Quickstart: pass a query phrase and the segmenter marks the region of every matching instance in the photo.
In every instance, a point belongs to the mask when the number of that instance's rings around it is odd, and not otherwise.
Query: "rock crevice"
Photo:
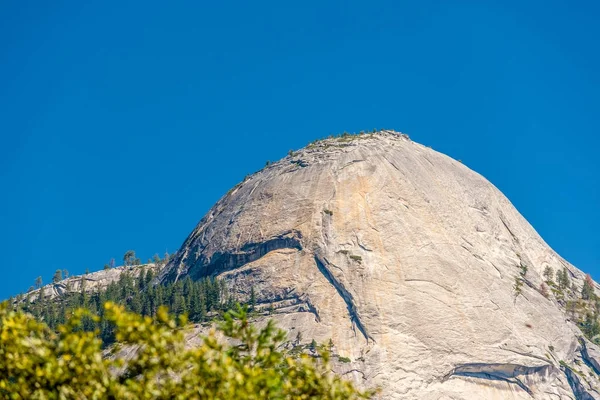
[[[365,326],[360,317],[353,297],[339,280],[334,276],[329,268],[329,262],[323,257],[316,255],[315,258],[315,262],[319,270],[331,285],[335,288],[337,292],[346,304],[351,321],[354,327],[358,329],[368,343],[370,341],[375,342],[372,336],[369,335]]]

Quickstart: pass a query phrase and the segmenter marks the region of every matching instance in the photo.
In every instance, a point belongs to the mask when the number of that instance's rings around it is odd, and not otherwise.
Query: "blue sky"
[[[56,269],[68,269],[72,274],[100,268],[113,257],[120,261],[125,250],[134,249],[142,259],[176,250],[211,205],[246,175],[315,139],[337,132],[389,127],[410,134],[411,138],[461,160],[500,188],[553,248],[577,266],[600,279],[599,199],[600,55],[599,2],[469,2],[279,2],[94,2],[43,2],[9,1],[0,4],[0,248],[3,260],[0,299],[27,289],[40,274],[47,283]]]

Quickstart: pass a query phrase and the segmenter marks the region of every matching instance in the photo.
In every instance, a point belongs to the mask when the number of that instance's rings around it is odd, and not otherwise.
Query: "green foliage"
[[[124,254],[123,261],[125,266],[138,265],[139,265],[139,261],[136,257],[135,251],[131,250],[129,250]],[[114,265],[110,267],[114,268]]]
[[[347,357],[339,356],[338,355],[338,360],[343,363],[351,363],[351,359]]]
[[[351,255],[348,257],[354,261],[361,263],[362,261],[362,257],[357,255]]]
[[[324,213],[330,216],[334,215],[333,214],[333,211],[329,210],[330,209],[326,209],[325,208]]]
[[[32,302],[25,301],[19,304],[19,308],[31,314],[39,320],[43,321],[52,329],[56,330],[60,325],[65,323],[74,310],[82,307],[90,309],[92,313],[102,316],[104,312],[103,305],[107,302],[112,302],[123,306],[126,310],[135,312],[145,316],[156,317],[159,307],[165,306],[178,316],[188,313],[190,321],[198,323],[205,322],[233,307],[235,302],[228,294],[223,282],[208,278],[197,281],[187,279],[164,285],[151,286],[154,275],[153,270],[142,271],[137,279],[128,273],[121,273],[119,281],[110,284],[103,292],[85,293],[85,281],[82,276],[82,290],[78,293],[71,293],[67,294],[56,301],[45,301],[42,293]],[[100,337],[106,345],[114,341],[114,333],[110,325],[99,322],[87,321],[86,325],[89,330],[98,329]]]
[[[519,274],[515,277],[515,283],[513,287],[515,295],[515,301],[518,296],[522,294],[522,291],[523,283],[528,271],[528,266],[520,262],[521,263],[517,266],[520,268]],[[520,260],[521,257],[520,254],[516,253]]]
[[[185,318],[174,319],[163,307],[158,310],[155,319],[128,312],[122,307],[111,303],[104,304],[102,317],[96,316],[85,310],[77,310],[56,332],[27,314],[9,309],[8,304],[4,302],[0,307],[0,398],[7,399],[236,399],[244,400],[273,399],[329,399],[334,400],[368,398],[374,393],[359,392],[351,383],[330,373],[327,352],[318,358],[302,354],[294,357],[281,350],[285,335],[270,322],[260,331],[249,323],[245,310],[228,313],[218,330],[229,340],[218,340],[218,333],[212,332],[204,338],[201,345],[192,349],[185,349]],[[95,333],[85,329],[85,320],[110,326],[118,343],[112,350],[111,357],[104,357],[102,343]]]
[[[563,290],[569,288],[570,284],[570,282],[568,272],[566,268],[562,268],[564,269],[556,272],[557,283],[560,289]]]
[[[257,300],[255,291],[254,286],[251,286],[250,301],[249,308],[250,306],[250,311],[256,311]]]
[[[583,285],[581,295],[583,300],[593,300],[595,297],[594,288],[594,284],[590,275],[588,274],[587,274]]]
[[[313,141],[309,143],[307,147],[310,149],[314,147],[318,144],[326,140],[337,142],[349,142],[353,140],[364,138],[369,138],[381,130],[376,129],[372,129],[369,134],[365,131],[350,133],[346,131],[340,134],[332,134],[322,139],[318,139]],[[324,147],[327,148],[336,144],[334,143],[326,143]]]
[[[57,283],[61,281],[63,278],[63,274],[61,270],[56,270],[56,271],[52,279],[53,283]]]
[[[553,269],[549,266],[546,266],[543,273],[544,278],[547,283],[552,282],[554,277],[554,273]]]
[[[521,263],[520,266],[521,271],[520,272],[521,277],[525,278],[525,277],[527,274],[528,270],[528,266],[525,264]]]
[[[598,340],[597,340],[596,336],[600,335],[600,324],[598,321],[598,313],[593,314],[589,312],[586,315],[584,320],[579,323],[579,325],[582,331],[588,339],[593,341],[598,344]]]
[[[522,288],[523,284],[522,277],[518,276],[515,277],[515,282],[514,286],[515,298],[522,294]]]

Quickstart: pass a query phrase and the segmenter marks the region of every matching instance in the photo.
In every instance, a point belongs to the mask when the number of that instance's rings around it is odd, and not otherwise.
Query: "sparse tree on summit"
[[[43,283],[42,277],[40,276],[39,275],[36,279],[35,284],[36,289],[40,289],[42,287]]]
[[[131,250],[129,250],[124,254],[123,261],[125,266],[129,266],[133,265],[135,258],[136,258],[135,251]]]
[[[55,275],[54,273],[53,280],[52,278],[53,283],[57,283],[63,280],[63,275],[62,270],[56,270]]]

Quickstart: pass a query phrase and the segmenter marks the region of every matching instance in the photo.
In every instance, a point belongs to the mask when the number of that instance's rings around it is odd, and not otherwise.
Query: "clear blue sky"
[[[212,204],[244,176],[312,140],[332,133],[389,127],[410,134],[411,138],[463,161],[501,189],[555,250],[574,264],[600,278],[599,148],[600,108],[600,10],[598,2],[515,1],[421,2],[280,2],[146,2],[48,2],[4,1],[0,6],[0,248],[3,257],[0,299],[27,289],[39,274],[48,282],[57,268],[76,273],[99,269],[113,257],[119,261],[126,250],[133,248],[144,261],[155,253],[174,252]]]

